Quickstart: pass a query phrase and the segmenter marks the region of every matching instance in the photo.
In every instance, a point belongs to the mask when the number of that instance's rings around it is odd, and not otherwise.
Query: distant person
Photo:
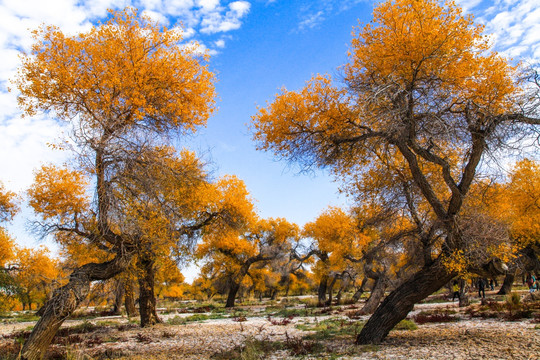
[[[490,286],[490,290],[493,291],[494,289],[494,280],[492,279],[490,279],[489,286]]]
[[[483,299],[485,299],[485,292],[486,280],[482,278],[481,277],[478,281],[478,289],[479,297]]]
[[[528,285],[530,293],[534,292],[535,288],[536,279],[535,279],[534,275],[530,274],[528,274],[526,280],[526,284]]]
[[[458,298],[458,301],[460,301],[460,297],[459,286],[457,281],[454,281],[453,284],[453,294],[452,300],[453,302],[456,297]]]

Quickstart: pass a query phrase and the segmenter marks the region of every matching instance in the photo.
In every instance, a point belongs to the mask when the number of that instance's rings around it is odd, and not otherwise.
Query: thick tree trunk
[[[37,323],[25,344],[21,352],[21,359],[28,360],[37,360],[42,359],[50,343],[63,322],[69,317],[78,306],[86,297],[90,290],[90,283],[93,281],[109,279],[121,272],[128,266],[131,256],[125,255],[107,262],[99,264],[93,263],[87,264],[75,269],[71,275],[68,283],[55,291],[51,300],[46,303],[43,315]]]
[[[512,269],[507,272],[502,285],[500,289],[497,294],[498,295],[506,295],[511,293],[511,291],[515,278],[516,273],[515,269]]]
[[[323,275],[320,280],[318,290],[318,306],[325,306],[326,304],[326,296],[328,283],[328,279],[329,279],[327,275]]]
[[[368,314],[372,314],[377,308],[381,301],[384,296],[387,284],[383,276],[378,276],[375,280],[374,286],[369,297],[361,311],[363,313]]]
[[[123,301],[124,293],[124,286],[123,281],[117,279],[115,282],[115,300],[113,308],[113,314],[117,315],[121,313],[122,299]]]
[[[356,344],[369,344],[380,343],[388,334],[401,320],[405,319],[408,313],[413,309],[414,305],[439,289],[456,276],[456,273],[449,273],[439,259],[424,268],[389,294],[368,321],[363,328],[356,340]]]
[[[466,281],[462,279],[461,278],[460,284],[460,288],[459,307],[465,307],[470,305],[469,288],[470,288]]]
[[[232,282],[230,287],[229,288],[228,296],[227,299],[225,307],[227,308],[231,308],[234,307],[236,296],[240,287],[240,284],[236,282]]]
[[[137,316],[137,310],[135,304],[134,292],[134,288],[133,283],[131,279],[129,279],[125,281],[124,296],[124,302],[127,316],[129,318]]]
[[[161,322],[156,311],[156,299],[154,291],[154,274],[155,276],[154,261],[151,256],[148,257],[142,256],[139,257],[138,266],[141,271],[138,281],[139,283],[139,303],[140,323],[141,327],[148,327]]]

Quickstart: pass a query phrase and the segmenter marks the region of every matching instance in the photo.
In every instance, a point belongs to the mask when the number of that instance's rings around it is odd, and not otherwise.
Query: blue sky
[[[43,115],[22,119],[16,105],[16,93],[7,93],[8,79],[13,77],[19,62],[18,53],[31,45],[30,31],[41,23],[54,24],[71,34],[83,31],[105,17],[107,8],[121,9],[133,5],[171,28],[181,21],[185,27],[186,41],[196,40],[211,53],[210,67],[217,75],[218,111],[208,122],[208,126],[181,143],[197,151],[211,162],[216,175],[235,174],[245,181],[262,217],[284,217],[301,225],[312,220],[329,205],[345,205],[346,199],[337,193],[338,188],[329,175],[320,171],[310,174],[298,174],[298,168],[276,160],[269,154],[256,151],[247,126],[258,105],[263,106],[282,88],[298,89],[315,73],[339,74],[337,68],[347,61],[347,52],[353,26],[371,19],[373,2],[365,0],[253,0],[247,1],[199,0],[0,0],[0,107],[0,179],[10,190],[19,191],[28,188],[32,179],[32,170],[46,162],[62,162],[65,154],[52,151],[45,145],[61,136],[64,129],[58,122]],[[474,13],[478,21],[484,23],[496,49],[516,59],[523,59],[529,63],[537,63],[540,58],[540,7],[537,0],[460,0],[465,10]],[[36,241],[24,230],[27,214],[26,210],[9,229],[22,244],[31,245]]]

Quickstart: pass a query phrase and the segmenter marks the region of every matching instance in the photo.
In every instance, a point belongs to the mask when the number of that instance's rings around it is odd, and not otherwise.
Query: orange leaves
[[[3,222],[12,220],[13,216],[17,213],[19,209],[17,205],[15,193],[12,192],[5,189],[2,183],[0,183],[0,222]]]
[[[46,166],[35,172],[35,176],[34,183],[28,191],[29,198],[29,205],[46,220],[52,218],[56,218],[60,223],[73,220],[73,218],[84,214],[89,210],[90,202],[87,193],[88,181],[81,172],[70,170],[66,168],[61,168],[50,165]]]
[[[540,244],[540,164],[536,161],[525,159],[516,164],[512,172],[508,185],[506,201],[509,211],[505,213],[510,224],[512,235],[519,245],[523,247],[533,244]]]
[[[5,266],[14,259],[15,255],[15,244],[13,240],[4,228],[0,227],[0,268]]]
[[[317,267],[322,272],[327,274],[330,269],[336,271],[342,271],[346,268],[347,257],[356,258],[360,258],[372,239],[366,234],[359,231],[354,218],[339,208],[334,207],[330,207],[319,215],[315,221],[305,224],[303,231],[303,235],[313,240],[315,249],[317,249],[316,254],[319,260]]]
[[[311,143],[305,143],[311,135],[318,141],[324,142],[336,136],[355,136],[354,127],[344,126],[349,122],[354,121],[354,115],[347,103],[347,92],[333,86],[330,76],[317,75],[310,80],[300,92],[288,91],[284,88],[266,108],[259,108],[258,114],[252,117],[252,130],[254,130],[254,138],[259,144],[258,149],[272,150],[277,154],[294,158],[295,154],[305,151],[311,151],[308,147]],[[315,161],[321,163],[323,159]]]
[[[132,7],[120,12],[113,12],[109,21],[84,33],[71,37],[66,36],[55,26],[43,27],[34,32],[36,41],[31,55],[25,57],[17,78],[14,82],[21,92],[18,103],[31,116],[39,110],[52,110],[61,118],[69,121],[79,114],[84,126],[111,134],[142,126],[146,129],[160,132],[169,129],[177,129],[183,131],[194,131],[196,126],[204,125],[213,110],[214,95],[214,76],[200,60],[195,48],[181,45],[182,37],[180,31],[163,29],[147,17],[141,16]]]
[[[2,183],[0,183],[0,223],[12,220],[13,216],[17,213],[19,209],[16,202],[16,194],[5,189]],[[14,247],[15,245],[13,240],[5,229],[0,226],[0,267],[3,267],[14,258]]]
[[[426,80],[435,73],[446,72],[445,79],[460,79],[464,75],[458,71],[461,64],[469,62],[476,52],[486,50],[488,41],[481,36],[483,26],[473,24],[472,16],[463,17],[459,8],[452,1],[446,1],[443,7],[438,0],[412,1],[408,0],[384,1],[374,9],[372,22],[357,30],[352,42],[351,63],[346,69],[347,77],[352,78],[374,76],[382,81],[389,76],[400,85],[407,87],[416,79]]]

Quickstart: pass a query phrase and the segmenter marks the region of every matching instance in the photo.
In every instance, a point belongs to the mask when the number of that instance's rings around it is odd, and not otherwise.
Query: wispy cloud
[[[365,0],[342,0],[340,1],[324,0],[307,1],[300,7],[298,27],[297,30],[302,31],[309,29],[315,28],[334,15],[348,10],[355,5],[367,1]]]

